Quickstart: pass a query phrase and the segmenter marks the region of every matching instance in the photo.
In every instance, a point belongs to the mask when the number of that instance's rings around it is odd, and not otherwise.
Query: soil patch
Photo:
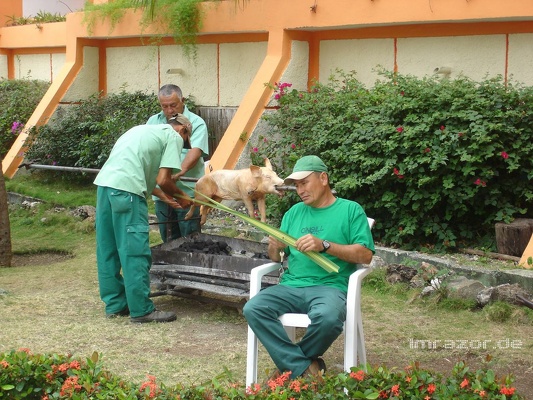
[[[14,254],[12,260],[12,267],[35,266],[45,266],[63,261],[69,259],[73,257],[71,254],[63,252],[38,252],[40,253],[24,254]]]

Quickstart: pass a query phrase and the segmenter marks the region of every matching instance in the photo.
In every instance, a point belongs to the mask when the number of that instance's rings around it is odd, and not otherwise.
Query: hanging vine
[[[173,38],[176,43],[181,44],[186,55],[195,58],[196,56],[196,39],[202,23],[202,18],[200,6],[201,0],[114,0],[114,1],[101,4],[86,4],[84,11],[85,12],[84,21],[90,34],[94,31],[95,24],[99,21],[107,19],[111,22],[111,32],[124,17],[128,9],[141,9],[143,12],[139,28],[142,33],[149,26],[154,25],[158,26],[160,31],[166,32]],[[157,40],[158,36],[153,39]],[[163,34],[159,36],[167,36]]]

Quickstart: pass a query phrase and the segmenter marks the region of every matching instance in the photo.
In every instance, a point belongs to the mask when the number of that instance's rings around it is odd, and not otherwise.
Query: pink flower
[[[24,126],[24,124],[18,121],[14,121],[12,125],[11,130],[12,134],[16,135],[21,131]]]
[[[398,169],[396,167],[395,169],[394,167],[393,172],[397,177],[399,179],[403,179],[404,177],[404,175],[400,174]]]
[[[256,153],[260,150],[256,147],[255,147],[252,149],[254,153]]]
[[[501,154],[502,158],[507,159],[509,157],[508,153],[507,153],[504,151],[502,151]]]
[[[404,129],[403,126],[399,126],[401,127],[396,128],[396,131],[400,133],[403,132]]]
[[[480,186],[484,187],[486,186],[486,182],[481,180],[482,179],[478,178],[474,181],[474,184]]]
[[[291,148],[294,149],[296,148],[296,146],[293,142],[293,144],[291,144]]]

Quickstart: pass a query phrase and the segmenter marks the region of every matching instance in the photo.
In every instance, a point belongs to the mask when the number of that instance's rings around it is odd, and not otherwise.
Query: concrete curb
[[[452,261],[433,256],[412,251],[407,251],[382,247],[376,247],[376,255],[383,259],[388,264],[408,264],[426,262],[440,268],[444,268],[455,271],[458,274],[471,279],[477,280],[489,287],[508,283],[512,284],[516,283],[529,292],[533,293],[533,270],[520,269],[500,270],[491,270],[475,267],[468,266],[463,266]]]

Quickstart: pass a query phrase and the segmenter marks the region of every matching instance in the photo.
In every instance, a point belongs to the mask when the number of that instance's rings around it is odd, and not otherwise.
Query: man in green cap
[[[194,197],[195,182],[179,181],[180,176],[199,179],[205,174],[204,158],[209,154],[207,125],[201,117],[193,113],[186,107],[181,89],[176,85],[168,84],[159,88],[158,98],[162,111],[150,117],[147,122],[148,125],[166,123],[171,116],[177,113],[182,114],[190,120],[192,127],[190,146],[184,147],[181,152],[181,170],[173,175],[176,185],[188,195]],[[159,230],[163,241],[165,242],[189,235],[194,232],[201,232],[199,214],[199,208],[196,209],[192,219],[185,220],[188,209],[175,209],[169,206],[157,196],[153,196],[156,213],[159,223]]]
[[[149,272],[152,261],[149,243],[149,232],[147,196],[153,193],[157,195],[173,208],[188,207],[191,203],[190,198],[173,198],[177,195],[186,196],[184,192],[176,186],[171,177],[173,169],[180,169],[180,154],[185,142],[188,143],[192,127],[189,120],[179,114],[169,119],[168,124],[135,126],[122,135],[115,144],[107,160],[94,181],[97,186],[96,231],[98,276],[100,295],[105,305],[105,311],[108,318],[131,315],[131,321],[136,323],[153,322],[168,322],[176,319],[176,313],[156,310],[150,297],[150,279]]]
[[[278,285],[271,286],[262,290],[245,304],[243,313],[250,327],[269,353],[280,372],[291,371],[291,379],[301,376],[318,375],[326,370],[325,362],[320,358],[342,332],[346,314],[346,298],[349,276],[358,268],[358,264],[369,264],[375,251],[372,237],[365,212],[359,204],[353,201],[335,197],[330,186],[328,169],[319,157],[312,155],[300,158],[294,166],[292,174],[285,179],[285,184],[293,184],[302,201],[291,207],[283,217],[280,229],[297,239],[295,248],[287,246],[273,237],[269,237],[268,253],[271,260],[279,263],[282,259],[281,253],[288,257],[288,268],[283,274]],[[278,317],[286,313],[306,313],[312,321],[302,339],[297,344],[291,341]],[[338,273],[329,273],[303,254],[310,251],[321,252],[339,267]]]

